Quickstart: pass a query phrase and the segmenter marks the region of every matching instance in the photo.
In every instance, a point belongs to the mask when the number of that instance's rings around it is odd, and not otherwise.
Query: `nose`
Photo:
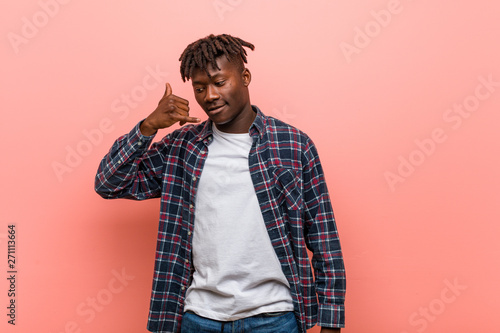
[[[212,102],[215,100],[219,99],[219,97],[220,97],[216,88],[212,85],[208,85],[206,89],[205,101],[208,102]]]

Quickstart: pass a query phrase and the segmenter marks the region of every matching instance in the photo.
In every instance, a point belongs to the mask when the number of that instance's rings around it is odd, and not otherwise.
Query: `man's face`
[[[249,99],[248,87],[251,77],[249,70],[240,66],[234,61],[230,62],[225,56],[220,56],[216,60],[220,70],[209,65],[208,72],[199,68],[195,68],[191,77],[195,97],[198,103],[208,116],[217,126],[222,131],[232,133],[243,133],[247,132],[255,117]]]

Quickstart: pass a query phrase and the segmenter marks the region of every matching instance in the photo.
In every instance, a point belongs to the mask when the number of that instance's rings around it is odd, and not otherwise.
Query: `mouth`
[[[220,105],[212,106],[207,109],[207,112],[213,114],[217,113],[227,104],[222,104]]]

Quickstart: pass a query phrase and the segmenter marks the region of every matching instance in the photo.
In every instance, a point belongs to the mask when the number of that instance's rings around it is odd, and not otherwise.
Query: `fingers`
[[[185,125],[187,123],[198,123],[202,120],[196,117],[190,117],[189,114],[189,106],[185,104],[181,103],[173,103],[169,105],[167,113],[169,114],[171,119],[176,122],[179,122],[181,126]]]
[[[197,123],[201,122],[201,119],[195,117],[183,116],[178,114],[174,116],[173,116],[179,123],[182,126],[187,123]]]
[[[166,88],[165,92],[163,96],[160,100],[158,104],[159,105],[163,105],[168,109],[172,109],[172,105],[183,110],[188,111],[189,109],[189,101],[185,99],[178,96],[172,94],[172,90],[170,84],[166,82]]]
[[[167,81],[166,86],[166,90],[164,96],[164,97],[168,96],[172,94],[172,89],[169,83]]]
[[[187,123],[198,123],[202,121],[198,118],[194,117],[189,117],[189,101],[185,99],[178,96],[172,94],[172,89],[168,81],[165,85],[165,92],[162,98],[158,104],[157,111],[164,115],[160,117],[163,118],[162,123],[165,122],[166,128],[167,127],[178,121],[181,126]]]
[[[168,105],[171,106],[173,105],[179,109],[186,111],[189,111],[189,101],[186,100],[180,97],[173,95],[172,94],[169,98]]]
[[[191,117],[187,116],[189,117],[184,117],[183,124],[188,123],[197,123],[201,122],[201,119],[195,117]]]

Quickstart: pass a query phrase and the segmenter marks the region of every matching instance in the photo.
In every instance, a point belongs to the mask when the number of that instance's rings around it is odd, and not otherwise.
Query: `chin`
[[[229,121],[231,120],[226,120],[228,121],[212,121],[217,125],[225,125],[231,122]]]
[[[230,123],[232,119],[227,119],[215,117],[211,118],[209,117],[212,121],[214,124],[219,125],[224,125]]]

